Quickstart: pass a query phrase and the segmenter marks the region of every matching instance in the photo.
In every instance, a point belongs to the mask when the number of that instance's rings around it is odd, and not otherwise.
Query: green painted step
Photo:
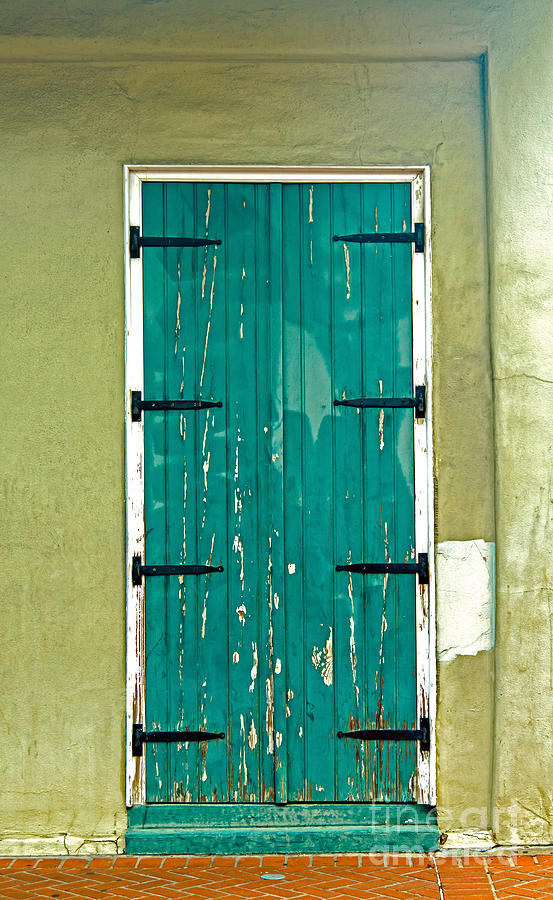
[[[398,852],[426,853],[438,848],[438,831],[436,827],[412,826],[375,826],[371,828],[356,826],[320,826],[316,827],[295,826],[280,828],[256,828],[242,827],[221,829],[216,827],[190,828],[130,828],[126,835],[126,854],[163,854],[200,855],[235,854],[243,855],[254,854],[329,853],[375,853]]]
[[[439,835],[435,811],[429,807],[415,805],[331,804],[319,805],[297,804],[285,806],[188,804],[171,804],[134,807],[128,811],[128,829],[126,835],[126,852],[137,854],[233,854],[371,852],[428,852],[438,848]]]

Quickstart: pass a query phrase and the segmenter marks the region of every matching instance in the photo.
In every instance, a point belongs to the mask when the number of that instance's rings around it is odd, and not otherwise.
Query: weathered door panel
[[[413,412],[333,407],[333,398],[412,395],[411,291],[411,248],[407,245],[358,245],[332,241],[333,235],[361,231],[400,231],[410,228],[410,188],[400,185],[292,185],[284,187],[285,250],[283,255],[285,532],[288,717],[289,800],[399,800],[411,797],[409,782],[414,766],[414,745],[337,740],[335,732],[367,727],[416,727],[415,617],[415,583],[411,576],[360,576],[334,572],[337,562],[409,560],[414,552]]]
[[[270,465],[270,403],[267,322],[267,242],[268,188],[243,185],[163,185],[154,183],[143,186],[143,227],[146,234],[223,237],[222,247],[149,249],[144,252],[145,398],[221,399],[224,408],[182,413],[145,413],[146,561],[224,565],[225,573],[146,579],[147,636],[146,705],[151,730],[201,729],[226,731],[227,740],[196,745],[154,744],[147,747],[147,788],[149,801],[262,800],[274,797],[273,755],[266,753],[274,732],[260,726],[266,704],[270,522],[267,518]]]
[[[411,245],[356,245],[333,241],[334,233],[411,230],[410,190],[408,185],[146,184],[143,190],[143,233],[221,238],[220,248],[144,248],[145,398],[221,399],[223,409],[145,414],[146,562],[224,564],[224,573],[146,579],[146,715],[150,730],[224,730],[227,739],[216,742],[146,745],[148,801],[262,801],[411,800],[415,745],[337,740],[337,731],[361,727],[416,727],[415,585],[413,576],[373,577],[334,572],[336,563],[409,559],[414,554],[413,411],[334,407],[334,398],[412,394]]]

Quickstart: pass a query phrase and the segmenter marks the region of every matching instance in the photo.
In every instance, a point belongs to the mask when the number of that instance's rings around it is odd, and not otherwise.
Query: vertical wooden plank
[[[394,396],[395,384],[392,355],[394,325],[391,268],[391,244],[368,244],[363,246],[362,261],[363,296],[363,396]],[[395,502],[393,476],[393,436],[391,430],[392,410],[367,409],[362,411],[364,458],[365,560],[379,562],[392,561],[394,552]],[[367,594],[367,658],[368,664],[367,727],[394,727],[395,675],[394,642],[397,576],[362,576]],[[382,800],[389,795],[391,781],[395,788],[397,751],[395,742],[371,742],[366,745],[369,761],[368,791],[371,800]],[[362,231],[391,231],[390,185],[384,184],[362,186]]]
[[[273,696],[275,801],[283,805],[288,799],[288,740],[287,685],[288,662],[286,652],[286,622],[287,598],[285,587],[284,488],[284,428],[283,405],[283,353],[282,236],[282,185],[259,186],[269,198],[268,236],[259,227],[257,241],[260,254],[264,242],[268,252],[269,288],[267,311],[268,360],[270,358],[270,483],[267,487],[271,512],[271,547],[269,601],[270,626],[272,630],[272,653],[270,659],[271,671],[267,674],[269,689]],[[262,371],[262,358],[258,356],[258,371]]]
[[[256,368],[258,303],[256,293],[256,189],[254,185],[228,184],[227,192],[226,259],[227,270],[227,321],[228,437],[227,454],[228,502],[229,635],[230,699],[229,718],[230,750],[232,773],[231,799],[237,802],[255,802],[261,800],[260,763],[263,745],[260,705],[261,687],[260,668],[265,650],[260,618],[263,604],[262,550],[259,532],[259,509],[260,505],[259,482],[257,400],[259,373]]]
[[[365,457],[366,560],[405,560],[405,550],[398,539],[398,517],[413,516],[413,460],[403,457],[403,470],[398,461],[398,435],[402,422],[404,435],[412,434],[412,413],[394,410],[365,410],[363,418]],[[404,373],[398,378],[399,338],[398,290],[410,292],[410,279],[398,286],[394,277],[393,259],[402,257],[410,259],[410,247],[402,245],[366,245],[363,257],[365,289],[364,324],[364,344],[365,396],[409,396],[411,392],[410,301],[403,306]],[[368,585],[372,615],[368,621],[369,657],[373,665],[375,690],[369,693],[368,723],[381,727],[406,727],[398,717],[398,687],[403,696],[416,695],[414,668],[404,667],[400,661],[403,645],[411,638],[400,630],[399,593],[414,600],[414,585],[412,576],[390,575],[364,579]],[[412,746],[393,742],[369,744],[371,756],[372,783],[369,787],[374,800],[400,800],[398,783],[401,760],[412,752]],[[393,231],[396,224],[392,215],[393,189],[391,185],[364,187],[363,230]],[[407,496],[403,486],[410,483],[411,497]]]
[[[165,473],[166,477],[166,532],[167,560],[174,564],[197,563],[197,527],[196,512],[199,483],[196,446],[199,414],[195,412],[168,412],[163,415],[166,435]],[[166,309],[165,330],[166,397],[191,399],[197,396],[195,313],[198,265],[198,250],[187,248],[167,248],[165,276]],[[194,576],[173,576],[166,579],[167,685],[170,730],[198,729],[201,725],[197,717],[196,700],[196,618],[198,582]],[[197,799],[198,744],[167,744],[168,771],[167,797],[172,802]],[[166,200],[166,233],[170,235],[195,234],[195,186],[191,184],[167,184],[165,188]]]
[[[197,390],[199,399],[222,399],[225,394],[226,297],[225,292],[227,256],[225,218],[225,186],[202,183],[196,186],[195,231],[223,241],[221,247],[213,246],[203,249],[203,262],[197,298],[198,318]],[[198,720],[200,729],[227,732],[228,706],[228,646],[224,636],[228,632],[227,615],[226,565],[224,573],[209,573],[198,578],[197,633]],[[223,409],[198,412],[196,431],[197,526],[198,562],[205,565],[224,565],[227,549],[226,516],[226,453]],[[228,799],[227,764],[227,741],[210,741],[199,744],[199,802],[213,802]]]
[[[366,707],[365,588],[362,578],[344,573],[336,576],[335,650],[336,714],[337,730],[347,731],[365,727]],[[334,396],[338,399],[363,397],[362,319],[361,245],[336,242],[334,248],[333,302],[334,306]],[[335,563],[344,564],[364,559],[363,532],[363,467],[362,412],[356,408],[335,407],[335,487],[333,501],[335,513]],[[365,800],[366,766],[365,762],[366,742],[337,740],[337,795],[338,799]],[[361,231],[360,185],[333,185],[333,235]]]
[[[166,312],[165,279],[166,249],[148,248],[143,263],[144,302],[144,398],[164,398],[166,394]],[[150,730],[164,730],[169,728],[167,677],[168,646],[165,578],[146,579],[145,591],[146,667],[146,727]],[[145,473],[144,477],[145,497],[145,557],[147,562],[166,563],[166,469],[165,420],[163,414],[149,413],[144,419]],[[146,780],[147,800],[156,802],[167,800],[167,779],[168,767],[167,744],[146,745]],[[165,187],[153,182],[143,187],[143,227],[147,233],[164,234],[165,222]]]
[[[302,573],[304,589],[305,640],[303,652],[306,658],[305,682],[306,700],[306,752],[309,801],[334,800],[334,660],[332,484],[333,478],[332,435],[332,390],[331,377],[332,331],[330,294],[329,289],[332,246],[330,235],[330,187],[326,184],[301,186],[300,231],[302,255],[300,286],[302,294],[302,360],[304,392],[301,414],[303,453],[303,497],[304,565]]]
[[[282,361],[283,374],[284,488],[284,541],[286,620],[286,705],[288,752],[288,797],[290,801],[308,800],[306,785],[306,715],[305,674],[307,663],[304,630],[304,597],[303,488],[302,475],[304,454],[312,459],[312,444],[306,447],[302,440],[303,378],[302,354],[303,350],[303,300],[299,275],[301,262],[300,225],[300,186],[291,184],[282,186],[282,218],[284,239],[282,252],[283,342]]]

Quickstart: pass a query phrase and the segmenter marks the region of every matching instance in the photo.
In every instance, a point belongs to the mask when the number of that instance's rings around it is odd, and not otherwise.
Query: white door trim
[[[429,716],[431,729],[430,754],[420,754],[414,792],[416,802],[435,805],[436,799],[436,757],[435,734],[436,707],[434,533],[432,424],[432,370],[431,263],[430,230],[430,170],[428,166],[398,167],[327,167],[124,165],[124,222],[126,319],[125,380],[126,466],[126,592],[127,614],[127,702],[126,801],[128,806],[145,803],[145,758],[132,755],[132,728],[134,723],[145,722],[145,669],[144,588],[132,585],[132,557],[144,553],[144,423],[131,421],[131,390],[143,390],[143,341],[142,260],[129,258],[129,229],[131,225],[142,226],[142,183],[146,181],[273,182],[281,183],[400,182],[412,184],[412,221],[425,222],[425,253],[412,253],[413,315],[413,385],[425,383],[427,392],[427,413],[424,420],[415,420],[414,434],[415,490],[415,539],[417,552],[429,552],[430,584],[417,590],[416,631],[418,717]]]

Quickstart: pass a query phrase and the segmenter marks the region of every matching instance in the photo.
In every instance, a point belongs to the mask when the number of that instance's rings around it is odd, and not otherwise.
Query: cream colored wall
[[[495,36],[499,49],[490,60],[490,189],[494,386],[496,430],[498,587],[497,604],[497,655],[494,790],[494,831],[506,842],[553,843],[553,427],[553,114],[553,8],[550,3],[526,3],[523,16],[516,5],[498,20]]]
[[[1,107],[5,204],[2,241],[3,385],[2,474],[6,548],[2,602],[4,627],[2,764],[5,783],[1,851],[61,847],[75,848],[81,839],[113,841],[124,832],[123,749],[124,687],[123,476],[123,290],[122,163],[430,164],[432,168],[437,540],[494,540],[497,519],[499,597],[497,716],[494,739],[493,650],[456,658],[439,666],[438,771],[440,822],[444,829],[488,831],[493,807],[498,840],[548,840],[546,798],[538,820],[529,814],[515,835],[504,814],[515,795],[532,810],[540,795],[541,769],[552,766],[548,735],[539,741],[530,721],[544,727],[551,673],[550,654],[547,527],[549,521],[547,341],[553,273],[546,257],[551,230],[535,171],[549,175],[553,160],[546,144],[547,109],[534,85],[547,86],[547,46],[535,18],[546,2],[504,3],[501,17],[490,4],[447,0],[359,3],[302,2],[280,5],[226,3],[144,2],[35,2],[7,0],[0,15]],[[495,438],[499,492],[494,510],[494,460],[486,217],[485,114],[479,56],[491,41],[489,158],[493,166],[488,205],[492,215],[494,361],[499,376]],[[522,736],[533,734],[532,765],[517,771]],[[535,45],[542,66],[533,79],[523,72],[522,60]],[[536,136],[550,168],[537,167],[531,144]],[[508,212],[518,239],[512,242],[503,223]],[[511,108],[527,128],[519,133],[509,114]],[[515,718],[511,698],[522,705],[524,719]],[[511,378],[511,366],[534,377]],[[523,422],[532,441],[519,436]]]

